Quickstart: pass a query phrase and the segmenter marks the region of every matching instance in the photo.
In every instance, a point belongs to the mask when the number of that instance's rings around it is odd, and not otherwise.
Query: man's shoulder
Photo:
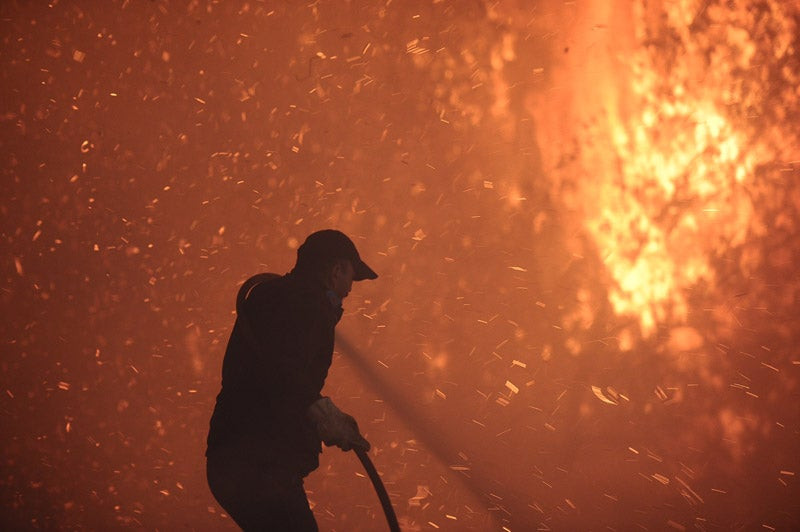
[[[263,302],[283,298],[289,289],[286,276],[273,273],[260,273],[249,278],[240,288],[240,296],[248,305],[258,302]]]
[[[286,309],[292,308],[305,311],[322,306],[324,293],[320,290],[315,290],[313,286],[288,274],[284,275],[272,274],[260,274],[245,282],[251,282],[253,286],[244,294],[248,305],[260,306],[264,305]]]

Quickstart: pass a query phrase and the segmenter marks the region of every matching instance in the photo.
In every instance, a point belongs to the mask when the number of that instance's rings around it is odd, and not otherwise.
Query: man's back
[[[290,274],[285,276],[275,276],[256,285],[243,301],[226,350],[222,375],[222,390],[218,396],[209,432],[207,454],[248,452],[257,461],[277,461],[303,469],[304,474],[316,467],[321,445],[305,414],[309,406],[318,399],[331,362],[335,325],[338,320],[338,313],[326,298],[324,287],[309,279]]]

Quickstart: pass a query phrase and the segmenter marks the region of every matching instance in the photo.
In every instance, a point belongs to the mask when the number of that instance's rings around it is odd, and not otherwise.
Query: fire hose
[[[361,462],[369,477],[378,496],[389,526],[390,532],[400,532],[399,524],[387,492],[379,475],[368,455],[363,449],[358,448],[354,448],[355,453]]]
[[[398,521],[386,489],[374,465],[364,449],[354,448],[356,454],[367,474],[379,499],[391,532],[400,532]],[[259,343],[243,310],[243,305],[253,288],[261,282],[279,277],[278,274],[266,273],[256,275],[245,281],[238,291],[236,301],[236,313],[245,336],[254,349],[259,350]]]

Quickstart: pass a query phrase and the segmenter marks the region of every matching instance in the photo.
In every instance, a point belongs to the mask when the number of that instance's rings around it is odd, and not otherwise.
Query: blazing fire
[[[754,128],[754,108],[766,89],[758,87],[764,61],[777,61],[791,53],[791,43],[797,29],[792,9],[779,2],[743,4],[736,8],[704,2],[675,2],[665,11],[637,4],[628,11],[598,13],[611,21],[609,26],[578,29],[576,40],[594,51],[588,69],[585,55],[574,58],[560,79],[576,89],[571,104],[583,120],[577,136],[580,193],[564,199],[582,213],[585,228],[609,273],[608,297],[616,313],[638,318],[640,336],[652,336],[658,325],[684,323],[690,313],[686,293],[699,284],[715,286],[714,263],[750,238],[763,236],[767,228],[756,218],[752,189],[757,168],[796,156],[796,147],[789,138],[777,139],[784,127]],[[783,68],[787,83],[796,82],[797,72]],[[754,264],[741,264],[746,271],[753,271]],[[569,178],[555,169],[562,180]]]

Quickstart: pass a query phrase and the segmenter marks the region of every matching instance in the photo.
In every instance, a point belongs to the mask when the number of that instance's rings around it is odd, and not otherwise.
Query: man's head
[[[333,290],[340,298],[344,298],[349,293],[353,281],[377,278],[377,274],[365,263],[361,259],[352,241],[343,232],[328,229],[312,233],[298,249],[297,254],[297,260],[294,271],[318,278],[325,284],[326,288]]]

